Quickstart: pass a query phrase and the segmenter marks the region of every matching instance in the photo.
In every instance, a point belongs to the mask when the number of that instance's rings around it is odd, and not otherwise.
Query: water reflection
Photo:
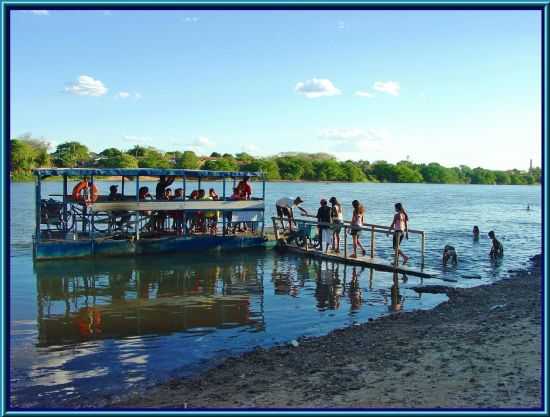
[[[38,346],[45,346],[105,338],[119,338],[139,335],[162,334],[199,329],[210,329],[246,326],[263,327],[263,315],[261,310],[251,315],[250,298],[263,293],[262,276],[259,257],[235,264],[194,266],[191,270],[186,263],[149,258],[141,260],[104,260],[100,262],[80,261],[68,266],[67,263],[50,262],[37,264]]]
[[[403,309],[407,298],[406,308],[430,308],[446,297],[431,294],[425,302],[406,286],[419,284],[419,278],[394,277],[389,273],[294,255],[275,255],[272,251],[216,256],[171,256],[60,262],[36,263],[37,315],[37,331],[12,339],[12,393],[19,401],[56,404],[67,398],[88,397],[125,389],[138,382],[148,383],[172,375],[190,375],[226,356],[245,351],[255,346],[268,347],[277,343],[284,343],[304,335],[313,336],[325,334],[334,329]]]

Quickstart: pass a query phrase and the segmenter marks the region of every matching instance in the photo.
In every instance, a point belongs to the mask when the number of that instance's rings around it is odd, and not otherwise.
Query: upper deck
[[[120,176],[131,177],[150,176],[154,177],[167,176],[173,176],[194,179],[242,178],[246,177],[264,179],[264,174],[260,172],[224,171],[178,169],[141,168],[39,168],[32,171],[38,178],[43,178],[52,176],[75,177],[90,176],[88,177],[99,176]]]

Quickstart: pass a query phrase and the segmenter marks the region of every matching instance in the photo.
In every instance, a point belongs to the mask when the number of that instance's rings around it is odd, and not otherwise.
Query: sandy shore
[[[449,300],[432,310],[397,313],[360,325],[335,331],[326,336],[299,340],[299,347],[288,345],[256,350],[238,357],[228,359],[217,367],[194,378],[170,381],[140,394],[132,394],[103,403],[103,407],[149,408],[423,408],[541,408],[541,290],[540,257],[537,257],[529,271],[517,271],[508,278],[494,284],[468,289],[454,289],[436,285],[422,291],[447,293]]]

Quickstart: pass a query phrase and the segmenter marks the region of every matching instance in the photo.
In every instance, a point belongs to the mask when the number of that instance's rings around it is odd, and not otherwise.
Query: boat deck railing
[[[294,233],[290,233],[289,222],[289,218],[272,217],[274,234],[277,241],[287,244],[290,237],[290,243],[301,247],[306,251],[322,251],[323,247],[319,247],[318,234],[319,227],[328,227],[334,230],[339,226],[344,238],[340,240],[340,246],[338,250],[341,255],[344,259],[349,259],[348,251],[348,232],[353,231],[363,231],[370,235],[370,258],[374,259],[376,255],[376,234],[388,235],[392,229],[388,226],[366,223],[361,226],[352,225],[348,220],[341,223],[327,223],[304,219],[293,219],[292,222],[296,227]],[[408,229],[408,233],[414,235],[418,235],[420,239],[421,266],[424,267],[426,231],[412,229]],[[397,245],[393,252],[393,266],[399,267],[399,241],[397,241]]]

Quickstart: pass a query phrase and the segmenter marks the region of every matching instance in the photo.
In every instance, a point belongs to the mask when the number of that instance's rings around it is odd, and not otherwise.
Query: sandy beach
[[[467,289],[457,289],[441,286],[425,287],[417,291],[446,293],[449,299],[432,310],[395,313],[367,323],[335,331],[325,336],[298,340],[298,347],[290,344],[267,349],[258,349],[238,357],[228,359],[218,366],[194,378],[173,380],[142,393],[130,393],[124,397],[111,398],[102,402],[101,407],[146,408],[226,409],[251,408],[381,408],[386,409],[407,408],[509,408],[536,409],[542,407],[541,385],[541,261],[539,256],[532,259],[528,270],[510,272],[509,277],[493,284]]]

